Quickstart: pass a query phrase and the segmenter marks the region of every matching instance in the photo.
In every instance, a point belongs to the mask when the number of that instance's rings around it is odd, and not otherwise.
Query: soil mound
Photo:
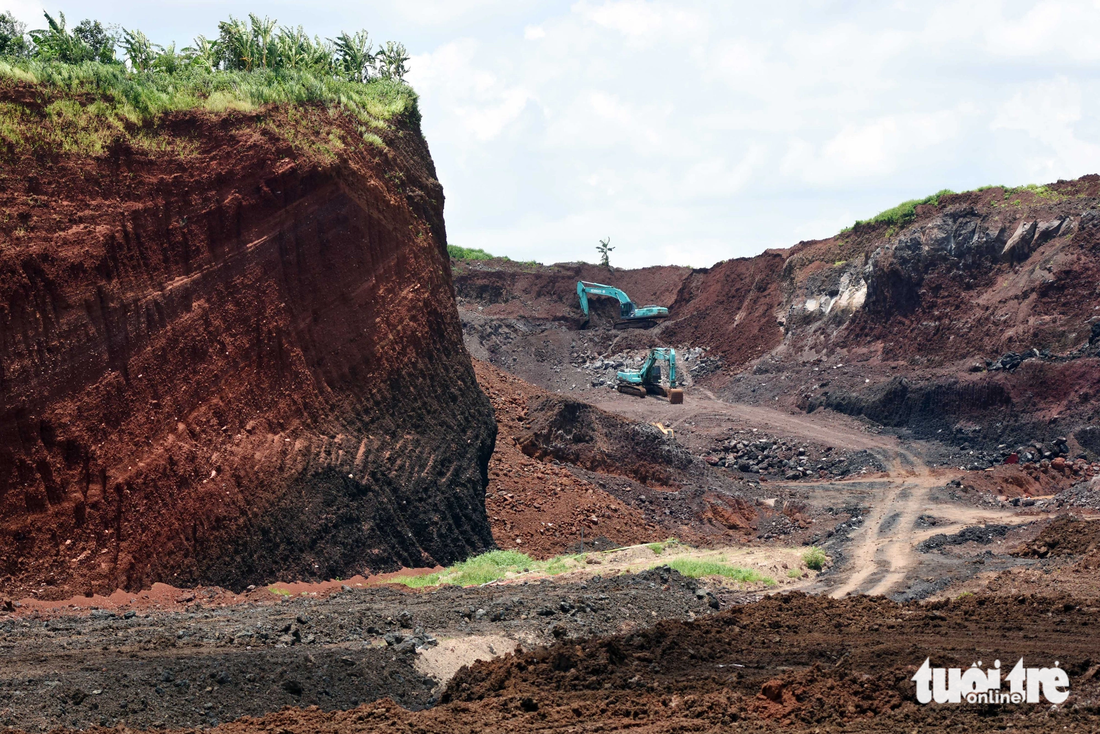
[[[525,454],[542,460],[553,458],[596,472],[628,476],[643,484],[654,486],[671,486],[677,483],[674,475],[693,468],[702,472],[701,462],[655,426],[632,422],[584,403],[549,395],[538,399],[531,407],[526,431],[519,437],[519,444]]]
[[[1079,519],[1073,516],[1062,516],[1055,519],[1041,531],[1036,538],[1024,544],[1014,551],[1012,555],[1024,558],[1041,558],[1069,556],[1100,555],[1100,521]]]
[[[588,547],[627,545],[664,539],[670,533],[635,509],[610,494],[597,483],[578,476],[563,466],[533,458],[521,450],[522,437],[529,435],[528,424],[532,404],[546,400],[547,393],[484,362],[474,360],[478,381],[492,403],[499,432],[488,470],[489,479],[485,502],[496,544],[504,549],[518,549],[535,557],[543,558],[577,550],[585,540]]]
[[[102,156],[43,155],[6,160],[0,176],[0,208],[15,215],[0,226],[0,584],[5,593],[58,595],[168,582],[178,585],[205,583],[237,589],[274,578],[329,578],[364,571],[445,564],[492,545],[482,497],[495,433],[489,403],[478,389],[461,334],[445,251],[442,192],[417,123],[398,120],[386,134],[386,149],[365,145],[353,122],[307,106],[290,118],[278,107],[250,114],[178,113],[131,139],[123,136]],[[290,133],[304,125],[342,142],[328,153]],[[45,114],[28,104],[27,115]]]

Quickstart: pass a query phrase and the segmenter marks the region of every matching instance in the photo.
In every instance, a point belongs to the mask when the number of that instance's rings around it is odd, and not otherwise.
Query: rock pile
[[[846,454],[829,446],[822,447],[786,439],[767,436],[755,430],[741,430],[716,446],[712,453],[704,458],[710,464],[749,473],[781,476],[788,481],[813,476],[845,476],[854,472],[879,471],[885,469],[874,456],[865,451]]]

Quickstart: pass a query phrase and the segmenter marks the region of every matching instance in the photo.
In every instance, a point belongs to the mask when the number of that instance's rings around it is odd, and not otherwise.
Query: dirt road
[[[680,406],[655,398],[639,399],[613,394],[597,406],[636,420],[661,423],[674,429],[685,445],[701,446],[736,427],[750,427],[775,434],[852,450],[867,450],[889,468],[883,477],[822,482],[805,481],[770,484],[820,506],[837,505],[853,500],[865,509],[862,526],[852,532],[842,565],[832,577],[827,593],[837,598],[854,593],[890,595],[906,591],[910,577],[919,574],[922,556],[916,549],[919,543],[935,533],[952,534],[967,526],[989,523],[1017,524],[1034,520],[1011,509],[977,508],[949,500],[933,490],[946,482],[946,472],[930,467],[925,458],[931,447],[920,441],[901,442],[896,436],[872,433],[856,420],[828,411],[792,414],[761,406],[728,403],[704,388],[693,388]],[[936,519],[934,528],[922,527],[918,521],[922,516]]]

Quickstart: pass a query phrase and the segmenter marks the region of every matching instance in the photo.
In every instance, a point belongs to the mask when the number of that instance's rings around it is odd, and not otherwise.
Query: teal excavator
[[[651,328],[657,324],[657,319],[667,318],[669,313],[667,308],[653,305],[639,307],[634,304],[625,292],[612,286],[579,280],[577,287],[581,308],[584,313],[584,320],[580,328],[588,328],[590,317],[588,300],[590,296],[605,296],[615,298],[620,302],[620,320],[613,325],[617,329],[632,328]]]
[[[683,390],[678,387],[679,383],[676,366],[676,354],[674,348],[651,348],[640,370],[617,371],[617,390],[622,393],[643,397],[650,395],[657,395],[668,398],[671,404],[683,404]],[[668,364],[668,389],[662,385],[661,361]]]

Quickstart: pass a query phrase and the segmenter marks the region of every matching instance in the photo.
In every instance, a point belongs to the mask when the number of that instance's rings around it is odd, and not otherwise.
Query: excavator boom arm
[[[577,281],[577,291],[581,308],[584,314],[586,325],[590,316],[588,299],[590,295],[613,297],[620,302],[620,317],[625,321],[633,321],[637,322],[646,319],[664,318],[668,316],[668,309],[660,306],[651,306],[637,307],[625,292],[617,288],[608,285],[584,281]]]

